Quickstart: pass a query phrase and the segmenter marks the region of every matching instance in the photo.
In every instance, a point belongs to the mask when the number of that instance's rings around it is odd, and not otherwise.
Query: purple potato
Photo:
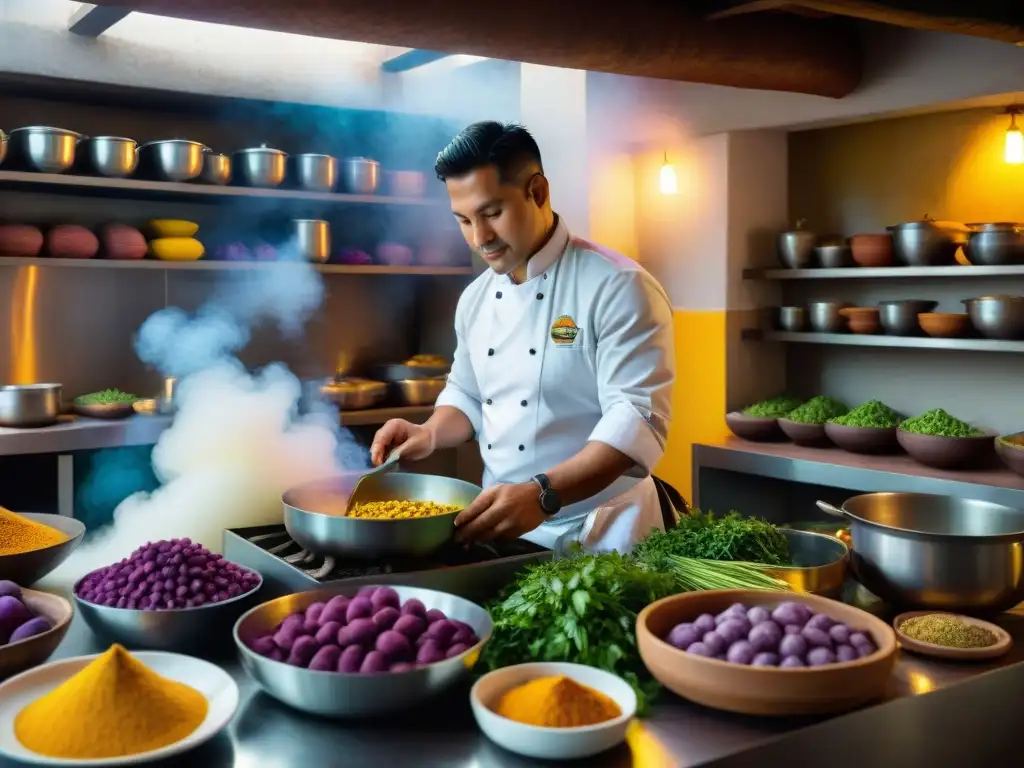
[[[782,657],[796,657],[802,659],[806,656],[808,645],[804,637],[798,634],[784,635],[779,644],[779,652]]]
[[[834,624],[828,631],[831,638],[835,644],[839,645],[846,644],[850,644],[851,629],[844,624]]]
[[[292,624],[284,625],[274,634],[274,641],[277,647],[286,652],[290,652],[296,641],[300,637],[307,636],[301,634],[301,627]]]
[[[390,666],[388,670],[391,673],[398,673],[407,672],[412,670],[416,667],[413,663],[405,662],[393,662]]]
[[[252,651],[260,655],[267,656],[277,647],[275,643],[272,635],[265,635],[255,639],[252,643],[250,647]]]
[[[434,641],[429,639],[418,648],[416,656],[416,663],[421,665],[439,662],[445,658],[445,651]]]
[[[49,631],[52,627],[46,619],[40,617],[36,617],[28,620],[15,629],[8,642],[12,644]]]
[[[801,631],[801,636],[807,641],[808,645],[813,648],[818,647],[825,648],[831,651],[833,647],[833,642],[829,634],[821,629],[805,626]]]
[[[328,644],[321,647],[313,657],[309,664],[309,670],[335,673],[342,652],[341,648],[333,644]]]
[[[337,671],[340,673],[345,673],[350,674],[359,672],[365,653],[363,647],[356,645],[352,645],[343,650],[338,662]]]
[[[817,647],[811,649],[807,655],[807,664],[810,666],[820,666],[835,663],[836,657],[834,653],[829,649],[825,647]]]
[[[714,631],[705,633],[701,639],[701,641],[713,655],[718,655],[726,652],[730,643],[719,633]]]
[[[393,629],[404,634],[411,640],[418,638],[423,634],[427,626],[425,620],[419,616],[407,614],[401,616],[394,624]]]
[[[444,647],[448,647],[457,630],[456,626],[448,620],[442,620],[429,625],[426,630],[425,634],[429,637],[436,640],[439,646]]]
[[[315,638],[319,644],[324,645],[336,643],[339,631],[342,629],[342,625],[336,621],[330,621],[322,625],[315,634]]]
[[[12,632],[23,623],[32,618],[31,612],[18,598],[8,595],[0,597],[0,643],[6,642]]]
[[[302,634],[314,636],[316,635],[320,628],[319,622],[311,618],[306,618],[301,629]]]
[[[822,630],[828,632],[837,622],[828,615],[823,613],[813,615],[804,626]]]
[[[789,601],[780,604],[772,613],[772,617],[775,621],[784,626],[789,625],[795,625],[803,627],[811,617],[811,610],[805,605],[797,602]]]
[[[267,654],[267,658],[279,662],[284,662],[286,658],[285,652],[282,649],[275,647],[271,652]]]
[[[379,587],[372,585],[360,587],[355,596],[356,597],[365,597],[369,600],[375,594]]]
[[[756,654],[754,649],[748,641],[744,640],[739,640],[731,645],[727,652],[727,660],[732,663],[749,665]]]
[[[470,647],[479,642],[479,639],[472,630],[468,630],[464,628],[459,628],[451,639],[451,645],[461,644]]]
[[[399,596],[396,590],[390,587],[380,587],[371,597],[371,602],[375,613],[385,607],[393,607],[398,609],[401,603]]]
[[[389,665],[387,657],[379,651],[374,650],[369,652],[365,657],[360,667],[360,673],[367,674],[379,673],[388,671]]]
[[[348,605],[346,611],[346,621],[349,623],[356,619],[363,618],[370,618],[373,614],[373,607],[369,598],[365,597],[355,597]]]
[[[305,620],[304,613],[298,612],[290,615],[283,620],[279,626],[279,629],[292,626],[299,627],[303,627]]]
[[[320,647],[314,637],[304,635],[296,639],[290,651],[287,661],[288,664],[299,667],[307,667]]]
[[[716,655],[702,642],[695,642],[687,648],[686,653],[710,658]]]
[[[453,643],[448,649],[445,654],[445,658],[452,658],[461,654],[469,650],[470,646],[460,643]]]
[[[848,639],[848,644],[849,644],[856,648],[865,647],[874,648],[874,644],[867,634],[862,632],[851,632]]]
[[[715,617],[710,614],[702,614],[693,622],[695,627],[702,633],[712,631],[716,628]]]
[[[779,665],[780,668],[802,668],[806,666],[804,662],[798,656],[787,656],[782,659]]]
[[[376,627],[381,631],[392,629],[394,625],[400,616],[398,608],[391,606],[386,606],[379,609],[373,616],[373,621]]]
[[[8,596],[20,599],[22,595],[22,591],[19,585],[12,581],[8,580],[0,580],[0,597]]]
[[[801,627],[794,625],[786,625],[782,627],[784,635],[797,635],[801,632]]]
[[[873,646],[865,646],[863,645],[855,647],[859,658],[864,658],[873,654],[878,650]]]
[[[306,623],[312,621],[314,625],[319,625],[321,616],[326,606],[326,604],[322,602],[315,602],[306,608],[305,615]]]
[[[426,612],[425,617],[428,624],[430,624],[436,621],[448,619],[442,610],[436,609],[431,609]]]
[[[718,634],[722,636],[729,645],[747,637],[751,629],[750,623],[745,618],[730,618],[718,625],[717,630]]]
[[[346,645],[352,644],[372,647],[377,637],[377,629],[372,620],[367,618],[360,618],[352,621],[342,630],[345,636],[346,641]]]
[[[347,621],[346,616],[347,608],[350,601],[348,597],[339,595],[331,598],[326,604],[324,610],[319,619],[322,624],[332,621],[335,621],[343,624]]]
[[[685,650],[702,636],[697,629],[692,623],[680,623],[672,629],[667,639],[668,643],[681,650]]]
[[[783,637],[782,629],[772,619],[767,619],[751,628],[747,638],[754,649],[758,652],[773,652],[777,650]]]
[[[753,627],[764,622],[770,620],[771,616],[770,612],[764,606],[755,606],[747,610],[746,617]]]
[[[724,622],[730,619],[737,618],[746,619],[746,608],[741,605],[743,604],[736,603],[715,616],[715,620],[716,626],[720,626]]]
[[[411,598],[402,605],[400,611],[402,615],[414,615],[425,619],[427,611],[422,601],[415,598]]]
[[[852,646],[843,644],[844,645],[838,645],[835,652],[836,658],[839,662],[849,662],[855,660],[859,657],[858,651]]]
[[[397,661],[406,660],[412,657],[412,645],[406,636],[402,633],[391,630],[386,630],[377,637],[375,648],[379,651],[385,654],[390,661]]]
[[[752,660],[751,665],[755,667],[774,667],[779,665],[779,658],[778,654],[770,652],[760,652]]]

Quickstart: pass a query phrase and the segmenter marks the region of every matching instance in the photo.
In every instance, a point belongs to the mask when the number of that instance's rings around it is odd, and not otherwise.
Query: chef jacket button
[[[492,348],[490,349],[488,349],[488,356],[493,356],[494,354],[494,349]]]
[[[497,291],[496,293],[496,297],[497,299],[501,299],[502,297],[502,293],[501,291]]]
[[[487,444],[487,449],[491,449],[491,444]]]
[[[543,275],[543,279],[548,279],[548,277],[547,273],[544,273]]]
[[[532,348],[528,351],[531,355],[535,355],[536,353],[536,349]]]
[[[518,447],[520,451],[524,451],[525,450],[525,446],[523,445],[519,445]]]
[[[527,400],[522,400],[521,402],[521,406],[526,407],[527,405]]]
[[[487,405],[491,405],[492,403],[492,399],[487,399],[486,402]]]
[[[535,296],[538,300],[542,300],[544,298],[544,294],[543,293],[539,293]]]

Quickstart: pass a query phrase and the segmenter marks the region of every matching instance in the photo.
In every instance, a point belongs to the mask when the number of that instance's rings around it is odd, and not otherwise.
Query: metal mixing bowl
[[[852,260],[850,247],[845,244],[830,244],[816,247],[814,251],[817,256],[819,265],[823,268],[842,268],[851,266]]]
[[[42,126],[29,126],[12,130],[10,135],[11,151],[20,161],[37,171],[45,173],[62,173],[71,168],[75,160],[77,145],[82,136],[74,131],[58,128]]]
[[[972,231],[964,248],[966,257],[973,265],[986,266],[995,266],[1024,264],[1024,225],[1011,223],[970,224]]]
[[[440,609],[447,617],[467,623],[480,639],[479,643],[458,656],[402,673],[352,674],[314,671],[271,660],[250,650],[249,645],[259,637],[270,633],[289,615],[307,609],[312,603],[326,601],[336,595],[354,596],[359,587],[335,587],[302,592],[279,598],[252,609],[238,620],[233,633],[243,668],[267,694],[300,711],[326,717],[346,717],[380,715],[410,708],[445,691],[468,677],[492,633],[493,625],[487,610],[463,598],[430,589],[395,586],[401,600],[419,599],[427,609]]]
[[[795,269],[808,267],[811,263],[816,239],[816,235],[810,232],[802,230],[795,230],[779,234],[777,240],[777,248],[779,259],[784,266]]]
[[[240,150],[234,153],[232,161],[232,167],[233,177],[236,182],[247,186],[269,188],[277,187],[285,180],[288,154],[276,149],[264,146]]]
[[[784,306],[778,308],[776,321],[779,328],[788,332],[797,332],[804,331],[807,326],[807,311],[804,307],[794,306]]]
[[[985,337],[991,339],[1013,340],[1024,337],[1024,297],[1002,295],[980,297],[963,301],[971,322],[975,329]]]
[[[23,517],[58,530],[70,537],[67,541],[53,546],[17,554],[0,555],[0,580],[10,580],[22,586],[29,586],[46,576],[64,562],[82,541],[86,529],[82,522],[71,517],[55,514],[29,513],[18,513]]]
[[[786,537],[788,543],[791,565],[770,568],[771,575],[786,581],[793,591],[833,597],[837,597],[842,593],[849,561],[849,550],[845,543],[834,536],[799,530],[782,528],[780,532]]]
[[[186,140],[173,139],[150,142],[139,147],[140,160],[147,170],[156,175],[159,179],[172,182],[183,182],[197,178],[202,172],[207,147],[198,142]]]
[[[238,617],[257,603],[263,582],[261,577],[257,587],[249,592],[227,600],[195,607],[169,610],[142,610],[110,607],[88,602],[74,595],[76,609],[95,634],[105,643],[120,643],[132,649],[156,650],[181,653],[207,654],[220,649],[217,644],[230,645],[226,642]]]
[[[813,331],[820,333],[834,333],[843,332],[848,329],[847,320],[841,313],[842,309],[850,306],[849,302],[825,301],[809,302],[808,308],[809,322]]]
[[[57,422],[61,411],[62,385],[50,383],[0,386],[0,427],[23,428],[51,426]]]
[[[101,137],[90,137],[82,140],[80,148],[84,151],[87,164],[92,171],[106,177],[115,178],[122,178],[130,176],[135,171],[138,164],[138,144],[131,138],[103,136]]]
[[[894,254],[898,263],[909,266],[934,266],[949,265],[954,264],[957,250],[966,240],[966,235],[953,232],[952,230],[938,226],[935,222],[926,219],[887,227],[893,237]]]
[[[405,404],[411,406],[420,406],[433,405],[446,386],[447,378],[443,376],[432,378],[395,380],[393,384]]]
[[[352,158],[345,158],[342,164],[342,181],[344,190],[351,194],[369,195],[377,191],[380,181],[380,166],[378,162],[367,158],[356,157]]]
[[[319,554],[370,560],[387,556],[424,556],[436,550],[453,538],[456,512],[428,517],[392,520],[362,519],[345,516],[349,498],[359,475],[347,475],[343,477],[307,483],[288,490],[283,496],[285,528],[295,541],[309,551]],[[435,475],[390,472],[376,474],[364,482],[373,484],[373,499],[380,500],[427,501],[465,508],[483,491],[479,486],[452,478]]]
[[[338,174],[338,162],[333,156],[322,154],[304,153],[293,156],[295,181],[300,188],[311,191],[322,192],[332,192],[337,184]]]
[[[859,582],[882,599],[898,606],[953,611],[1003,611],[1024,601],[1024,512],[987,501],[914,493],[870,493],[849,498],[839,510],[820,500],[817,505],[825,512],[850,520],[852,544],[852,569]]]
[[[222,186],[228,184],[231,178],[231,158],[224,154],[216,153],[208,149],[204,152],[203,159],[203,168],[201,174],[202,180],[208,183]]]
[[[919,314],[931,312],[938,306],[938,302],[927,300],[899,300],[879,302],[880,322],[886,334],[904,336],[920,335],[922,331],[918,317]]]

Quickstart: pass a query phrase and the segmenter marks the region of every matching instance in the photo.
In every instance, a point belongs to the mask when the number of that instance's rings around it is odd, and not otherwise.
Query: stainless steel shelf
[[[969,338],[943,338],[853,334],[831,334],[807,332],[794,332],[762,331],[755,329],[743,330],[742,338],[746,341],[756,341],[884,348],[896,348],[998,352],[1024,353],[1024,341],[1010,341]]]
[[[934,278],[938,279],[996,277],[1024,277],[1024,265],[992,266],[958,266],[929,267],[829,268],[788,269],[779,268],[763,269],[744,269],[743,278],[747,280],[808,280],[906,278]]]
[[[0,257],[0,266],[20,267],[33,266],[48,268],[124,269],[219,271],[250,271],[270,268],[283,262],[246,262],[207,260],[184,262],[154,260],[148,259],[132,260],[33,258]],[[334,275],[368,275],[391,276],[399,275],[420,276],[472,276],[474,272],[471,266],[446,267],[420,266],[399,267],[375,265],[353,266],[347,265],[315,264],[315,269],[323,274]]]

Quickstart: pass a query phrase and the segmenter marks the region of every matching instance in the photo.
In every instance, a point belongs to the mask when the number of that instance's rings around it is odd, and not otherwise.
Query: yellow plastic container
[[[150,255],[157,259],[171,261],[194,261],[200,259],[204,254],[205,250],[204,246],[200,241],[193,238],[178,237],[152,239],[149,244]]]
[[[191,238],[195,236],[199,229],[199,224],[183,220],[161,219],[156,219],[148,222],[147,227],[153,237],[158,238]]]

